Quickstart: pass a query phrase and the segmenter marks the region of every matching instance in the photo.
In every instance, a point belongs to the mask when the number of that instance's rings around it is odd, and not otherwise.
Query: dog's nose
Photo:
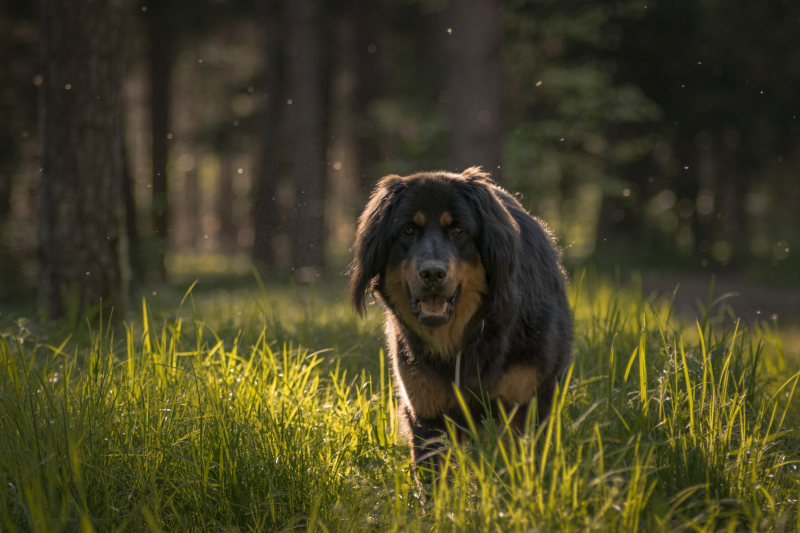
[[[444,280],[447,274],[447,266],[441,261],[430,260],[428,261],[424,261],[420,266],[418,270],[418,274],[424,283],[427,285],[438,283]]]

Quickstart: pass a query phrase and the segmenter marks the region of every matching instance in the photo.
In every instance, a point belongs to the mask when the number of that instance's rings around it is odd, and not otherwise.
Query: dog
[[[513,196],[498,186],[479,166],[458,173],[424,172],[406,176],[390,175],[380,179],[358,221],[350,273],[350,294],[353,307],[363,317],[369,294],[384,305],[386,341],[397,391],[401,433],[410,445],[413,468],[439,454],[447,432],[447,418],[464,428],[467,420],[459,395],[476,421],[481,419],[489,405],[499,417],[502,408],[516,431],[524,428],[528,409],[535,405],[540,421],[549,413],[557,380],[571,362],[572,318],[565,293],[566,277],[553,236],[543,222],[531,216]]]

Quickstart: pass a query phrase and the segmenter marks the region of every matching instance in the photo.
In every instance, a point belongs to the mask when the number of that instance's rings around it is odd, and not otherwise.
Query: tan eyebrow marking
[[[425,216],[423,213],[418,211],[419,212],[416,212],[413,218],[414,223],[419,226],[424,226],[426,221]]]
[[[453,221],[453,220],[452,216],[449,211],[444,211],[440,216],[439,221],[441,225],[442,226],[446,226],[450,225]]]

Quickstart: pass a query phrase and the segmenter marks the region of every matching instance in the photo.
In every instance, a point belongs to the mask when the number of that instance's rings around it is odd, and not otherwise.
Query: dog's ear
[[[391,214],[399,196],[404,187],[402,177],[395,175],[390,175],[381,179],[373,191],[367,204],[357,223],[356,237],[353,248],[354,256],[350,268],[350,292],[352,305],[360,315],[364,316],[366,295],[372,288],[374,279],[383,273],[388,262],[389,248],[391,240]]]
[[[521,245],[519,226],[504,204],[501,195],[505,194],[480,167],[473,167],[464,171],[458,183],[464,197],[471,207],[478,221],[479,232],[476,241],[483,264],[487,274],[487,279],[492,300],[490,302],[492,309],[502,309],[510,304],[518,297],[513,278],[517,265],[518,250]]]

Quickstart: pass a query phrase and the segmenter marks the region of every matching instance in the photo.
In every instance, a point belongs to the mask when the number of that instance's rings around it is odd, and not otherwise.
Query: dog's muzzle
[[[461,293],[461,288],[459,285],[454,293],[449,296],[435,293],[421,295],[420,297],[415,297],[410,294],[411,309],[419,322],[423,325],[433,327],[441,326],[447,323],[457,304]]]

